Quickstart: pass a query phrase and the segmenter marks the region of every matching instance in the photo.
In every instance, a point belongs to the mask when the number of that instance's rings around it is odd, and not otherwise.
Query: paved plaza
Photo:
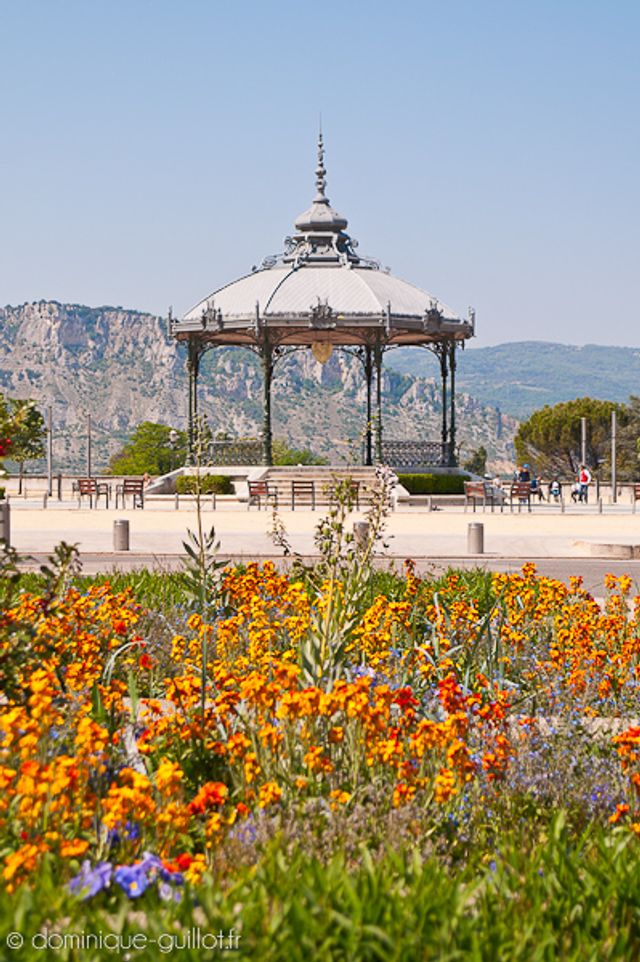
[[[496,568],[515,567],[530,559],[538,562],[541,570],[565,577],[574,572],[601,578],[606,570],[626,570],[633,574],[640,561],[621,557],[621,549],[640,544],[640,515],[632,514],[628,505],[606,506],[601,514],[595,506],[574,508],[563,514],[555,507],[537,507],[531,512],[467,512],[455,507],[432,511],[421,508],[400,508],[390,516],[387,531],[388,548],[377,556],[381,564],[415,558],[421,566],[477,563]],[[188,527],[195,530],[198,521],[192,506],[172,509],[167,505],[150,505],[143,510],[115,510],[79,508],[50,502],[47,509],[14,499],[11,514],[11,542],[21,554],[43,556],[62,540],[78,544],[87,571],[148,566],[174,567],[179,560]],[[248,510],[237,502],[202,511],[205,528],[215,525],[221,556],[241,560],[283,557],[268,533],[272,525],[271,511]],[[296,510],[279,512],[293,550],[306,558],[314,554],[313,533],[323,511]],[[113,526],[116,519],[128,519],[130,526],[130,551],[113,552]],[[468,525],[480,522],[484,527],[484,555],[470,555],[467,549]],[[353,513],[348,523],[364,518],[362,513]]]

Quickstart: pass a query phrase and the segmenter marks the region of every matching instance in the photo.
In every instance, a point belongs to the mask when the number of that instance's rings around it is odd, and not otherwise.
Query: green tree
[[[47,433],[44,418],[33,399],[15,399],[7,398],[0,394],[0,437],[6,441],[3,447],[6,457],[19,466],[19,492],[22,488],[25,462],[42,458],[46,455],[45,439]]]
[[[640,397],[631,395],[626,406],[624,420],[618,425],[617,436],[617,475],[620,480],[637,480],[639,476],[640,444]]]
[[[464,462],[463,467],[472,474],[483,475],[486,473],[486,465],[488,453],[484,446],[481,446],[472,453],[468,460]]]
[[[46,441],[47,431],[44,418],[33,400],[12,399],[10,403],[13,426],[11,454],[11,459],[19,464],[19,494],[22,490],[25,462],[43,458],[46,454]]]
[[[616,409],[619,427],[623,428],[627,423],[629,411],[626,405],[586,397],[545,407],[535,412],[525,421],[521,423],[515,438],[516,453],[519,461],[532,463],[540,474],[576,474],[579,467],[581,455],[581,418],[585,416],[587,423],[586,460],[591,469],[597,469],[600,464],[607,465],[609,460],[611,435],[611,412]]]
[[[175,468],[184,465],[187,455],[187,434],[183,431],[177,431],[177,440],[173,450],[170,441],[171,428],[165,425],[151,422],[142,422],[135,430],[126,446],[110,460],[109,470],[111,474],[122,475],[162,475],[168,473]]]
[[[307,449],[297,449],[289,447],[285,441],[276,439],[273,443],[273,459],[274,465],[324,465],[328,463],[327,459],[317,455]]]

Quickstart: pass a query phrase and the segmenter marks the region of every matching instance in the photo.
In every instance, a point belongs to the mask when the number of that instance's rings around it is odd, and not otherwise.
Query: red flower
[[[393,702],[399,706],[403,711],[418,706],[419,702],[414,696],[411,688],[407,686],[398,690],[393,698]]]
[[[223,783],[217,782],[207,782],[201,788],[188,807],[190,814],[202,814],[209,808],[213,806],[222,806],[228,794],[228,789]]]
[[[151,669],[154,663],[153,660],[149,654],[145,652],[142,655],[139,660],[139,666],[144,669]]]

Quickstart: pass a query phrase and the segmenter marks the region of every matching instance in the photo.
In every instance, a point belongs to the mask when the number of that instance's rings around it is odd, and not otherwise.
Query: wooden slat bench
[[[78,478],[76,484],[76,489],[78,497],[78,506],[81,507],[83,497],[88,497],[90,508],[93,508],[93,500],[95,496],[96,508],[100,497],[104,497],[107,509],[109,508],[109,501],[111,490],[109,484],[105,482],[98,482],[92,478]]]
[[[125,479],[116,489],[116,509],[118,506],[119,497],[122,502],[122,508],[126,507],[126,497],[131,496],[134,510],[137,507],[144,508],[144,483],[143,479]]]
[[[471,481],[469,482],[464,482],[465,508],[465,513],[469,503],[472,503],[474,514],[476,510],[476,502],[480,502],[485,510],[487,504],[491,504],[491,510],[493,513],[495,504],[499,504],[502,512],[504,500],[503,493],[494,487],[491,482],[479,482]]]
[[[525,503],[530,513],[531,509],[531,483],[527,481],[516,481],[511,484],[510,491],[510,510],[513,511],[514,499],[518,505],[519,512]]]
[[[315,482],[303,480],[291,480],[291,507],[294,511],[296,507],[296,502],[300,506],[311,505],[311,510],[315,511],[316,503]]]
[[[263,499],[267,508],[270,502],[277,510],[278,504],[278,494],[277,489],[266,481],[247,481],[248,486],[249,496],[247,506],[248,511],[252,504],[257,504],[260,511]]]

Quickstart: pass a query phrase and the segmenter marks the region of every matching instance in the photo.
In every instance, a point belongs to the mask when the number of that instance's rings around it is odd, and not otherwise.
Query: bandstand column
[[[195,337],[189,337],[188,346],[187,366],[189,386],[188,429],[188,463],[193,465],[195,457],[195,439],[198,401],[197,392],[197,385],[201,354],[201,350]]]
[[[263,374],[263,409],[262,456],[263,464],[269,466],[273,465],[273,447],[271,413],[271,389],[273,373],[273,348],[266,335],[260,349]]]
[[[449,456],[448,460],[449,466],[454,467],[457,465],[456,451],[456,410],[455,389],[456,359],[456,341],[452,339],[449,345],[450,392],[450,412],[449,435]]]
[[[448,463],[448,456],[447,447],[448,437],[447,414],[447,406],[448,402],[447,393],[448,363],[448,345],[445,343],[439,343],[439,354],[441,373],[442,397],[442,427],[441,432],[442,454],[442,464]]]
[[[376,413],[375,436],[375,455],[377,463],[382,463],[382,439],[383,435],[382,428],[382,365],[383,349],[379,336],[373,348],[373,357],[376,379]]]
[[[373,370],[372,349],[370,345],[365,345],[364,350],[364,369],[366,385],[366,422],[365,445],[365,466],[372,466],[373,462],[372,414],[372,390]]]

